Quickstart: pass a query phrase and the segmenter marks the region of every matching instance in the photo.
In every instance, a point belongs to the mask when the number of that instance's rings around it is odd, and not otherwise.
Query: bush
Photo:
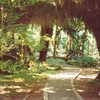
[[[20,71],[21,69],[25,69],[24,65],[22,63],[18,62],[6,61],[0,61],[0,69],[4,71],[6,71],[13,72],[13,73],[17,71]]]
[[[70,63],[76,63],[84,67],[92,67],[96,66],[97,62],[97,60],[91,57],[83,56],[81,57],[75,57],[74,59],[67,61]]]
[[[53,59],[55,58],[50,58],[46,60],[48,61],[46,62],[51,63],[66,63],[66,61],[62,59],[58,58]]]
[[[61,66],[53,65],[51,65],[45,62],[41,63],[37,63],[33,61],[30,61],[29,65],[29,69],[30,73],[34,74],[35,73],[40,74],[46,72],[52,71],[56,71],[61,69]]]
[[[32,63],[28,66],[30,66],[29,70],[33,73],[41,73],[46,71],[47,69],[48,71],[48,65],[45,63],[36,63],[33,61],[30,62]]]

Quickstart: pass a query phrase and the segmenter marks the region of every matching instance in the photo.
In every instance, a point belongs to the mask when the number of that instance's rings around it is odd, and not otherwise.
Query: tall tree
[[[40,51],[39,60],[41,62],[45,61],[46,59],[47,52],[49,44],[49,40],[47,38],[47,41],[45,37],[43,40],[44,44],[44,48]],[[53,27],[48,26],[44,26],[43,28],[42,26],[41,33],[41,37],[45,35],[49,37],[51,37],[53,33]]]

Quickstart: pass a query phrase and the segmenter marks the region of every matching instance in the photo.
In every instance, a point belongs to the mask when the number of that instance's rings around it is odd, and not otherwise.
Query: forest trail
[[[59,73],[54,75],[50,75],[49,78],[49,79],[45,86],[44,91],[44,100],[83,100],[83,99],[79,94],[74,87],[73,80],[74,82],[75,77],[77,77],[81,71],[81,69],[76,67],[68,66],[70,65],[63,64],[64,70]]]

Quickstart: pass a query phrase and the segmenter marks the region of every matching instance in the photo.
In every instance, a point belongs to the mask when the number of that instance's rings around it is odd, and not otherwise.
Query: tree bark
[[[47,40],[44,40],[44,48],[40,51],[39,60],[41,62],[46,61],[46,57],[49,45],[49,40],[45,41]],[[53,28],[48,26],[44,26],[46,27],[42,27],[41,30],[41,36],[45,36],[44,35],[51,37],[53,32]]]
[[[56,27],[56,32],[54,40],[54,46],[53,44],[54,48],[53,56],[55,59],[56,55],[58,46],[58,41],[60,38],[59,39],[60,29],[59,31],[58,27]]]
[[[94,30],[94,35],[96,39],[97,46],[99,53],[99,57],[100,55],[100,29],[99,29],[95,31]]]

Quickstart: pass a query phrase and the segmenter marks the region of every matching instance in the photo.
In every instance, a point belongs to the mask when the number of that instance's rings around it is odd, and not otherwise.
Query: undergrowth
[[[95,59],[91,57],[83,56],[81,57],[74,57],[73,59],[69,60],[68,61],[69,64],[75,64],[79,65],[83,67],[95,67],[97,65],[98,59]]]

